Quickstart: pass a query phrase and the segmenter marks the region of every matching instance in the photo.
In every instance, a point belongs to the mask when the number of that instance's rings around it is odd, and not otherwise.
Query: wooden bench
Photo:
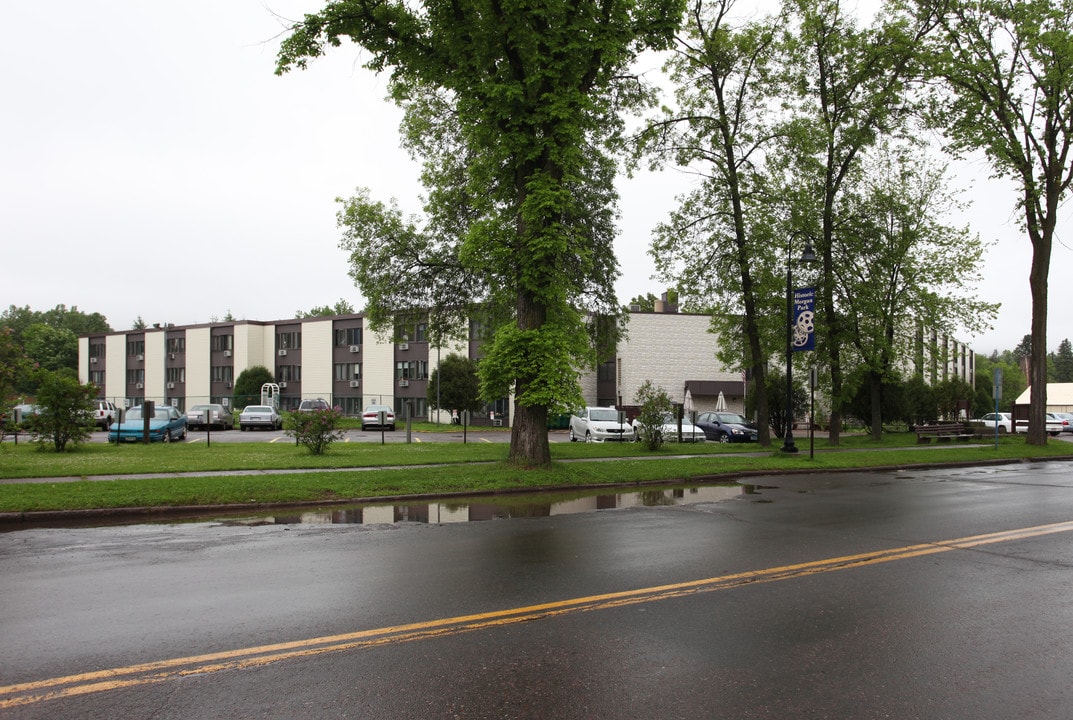
[[[930,443],[933,437],[939,442],[948,442],[952,439],[966,441],[975,436],[975,430],[963,423],[940,423],[942,424],[924,425],[915,427],[918,444],[925,443]]]

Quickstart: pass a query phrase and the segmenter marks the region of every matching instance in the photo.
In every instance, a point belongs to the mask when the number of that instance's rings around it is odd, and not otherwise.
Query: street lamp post
[[[787,243],[787,250],[786,263],[787,267],[786,286],[787,323],[786,328],[786,379],[785,420],[784,442],[781,451],[788,453],[794,453],[798,452],[793,435],[792,376],[792,345],[795,320],[792,278],[792,245],[795,234],[791,233]],[[813,263],[817,259],[811,244],[806,241],[799,263]]]

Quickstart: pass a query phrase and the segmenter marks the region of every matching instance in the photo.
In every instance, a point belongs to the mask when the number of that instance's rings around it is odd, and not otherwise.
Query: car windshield
[[[126,420],[130,421],[135,420],[143,420],[142,408],[138,407],[129,410],[126,414]],[[153,418],[157,420],[168,420],[170,417],[170,413],[168,409],[164,408],[157,408],[154,412]]]
[[[390,413],[392,412],[390,408],[386,406],[370,406],[365,409],[364,413],[378,413],[382,411],[385,412]]]
[[[734,413],[718,413],[717,417],[721,423],[744,424],[748,421],[741,415]]]
[[[618,422],[619,418],[618,411],[613,409],[601,408],[594,408],[589,410],[589,419],[593,421],[601,421]]]

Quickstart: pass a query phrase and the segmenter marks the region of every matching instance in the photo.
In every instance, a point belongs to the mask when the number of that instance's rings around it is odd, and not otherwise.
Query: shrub
[[[77,379],[67,372],[40,370],[37,376],[39,384],[37,400],[41,407],[40,412],[28,419],[27,426],[36,442],[42,447],[51,444],[57,453],[64,451],[69,443],[78,444],[89,439],[94,425],[94,420],[89,409],[89,402],[97,396],[96,386],[80,384]]]
[[[664,441],[661,429],[664,421],[664,415],[672,410],[672,402],[663,387],[654,386],[650,380],[646,380],[639,388],[635,397],[636,403],[641,407],[637,419],[637,431],[640,440],[648,450],[654,451],[659,449]]]
[[[344,431],[335,427],[342,417],[342,413],[339,407],[292,412],[286,420],[286,434],[295,438],[298,443],[308,448],[313,455],[321,455],[325,453],[332,442],[344,437]]]

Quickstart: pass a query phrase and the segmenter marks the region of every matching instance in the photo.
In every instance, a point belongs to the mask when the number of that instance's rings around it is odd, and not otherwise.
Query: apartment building
[[[479,359],[482,329],[472,322],[468,340],[435,347],[428,342],[427,324],[418,319],[395,331],[401,343],[370,331],[361,313],[263,322],[248,320],[183,326],[170,325],[81,337],[79,341],[80,380],[97,384],[103,397],[126,407],[150,399],[184,408],[196,403],[215,402],[237,409],[260,398],[234,398],[233,382],[244,369],[260,365],[269,368],[280,388],[280,409],[294,409],[303,399],[324,398],[350,416],[356,416],[369,404],[389,404],[400,417],[428,418],[427,385],[440,360],[453,352]],[[744,412],[748,389],[741,367],[725,367],[716,357],[719,338],[709,331],[709,315],[681,313],[664,298],[651,312],[629,311],[627,336],[618,344],[613,357],[578,378],[587,405],[633,406],[638,390],[646,380],[665,389],[675,403],[686,403],[687,394],[697,412],[715,409],[719,403],[731,411]],[[973,383],[976,357],[968,347],[952,338],[918,329],[913,364],[931,384],[956,376]],[[509,398],[501,398],[473,416],[475,424],[510,425],[513,409]]]

